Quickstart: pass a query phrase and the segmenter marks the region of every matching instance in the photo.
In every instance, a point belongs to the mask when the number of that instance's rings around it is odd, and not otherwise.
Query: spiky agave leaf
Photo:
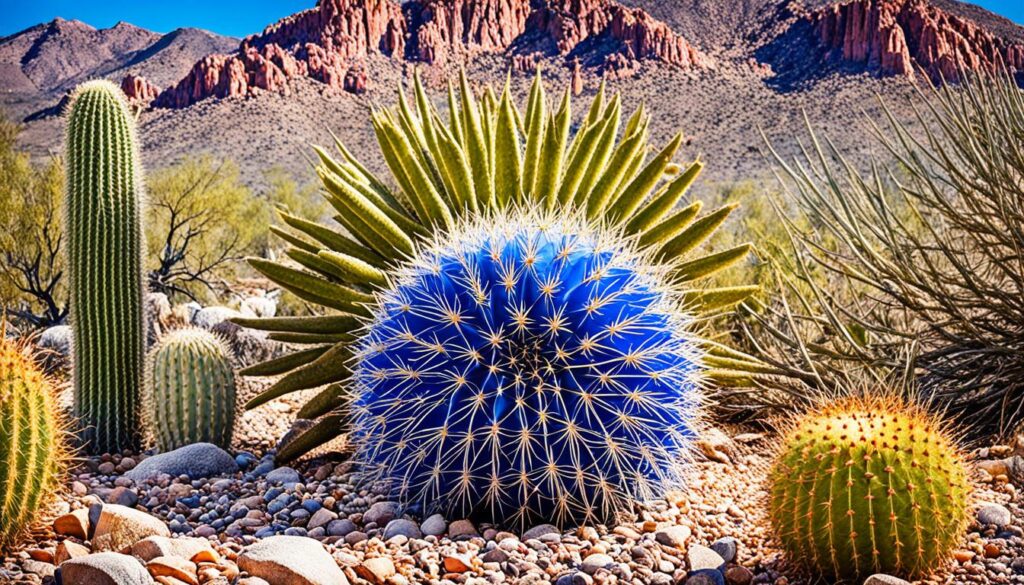
[[[352,363],[354,377],[353,428],[358,460],[377,471],[402,503],[454,517],[468,516],[506,524],[607,522],[636,501],[658,496],[681,481],[681,468],[697,434],[701,399],[701,347],[692,335],[692,317],[683,308],[685,300],[651,252],[638,253],[634,238],[622,237],[619,230],[586,228],[582,219],[514,210],[508,214],[473,216],[419,248],[416,258],[395,271],[394,283],[380,294]]]
[[[701,216],[699,203],[675,209],[703,167],[696,161],[680,173],[672,159],[681,143],[680,135],[649,157],[649,116],[641,105],[623,124],[620,96],[607,99],[603,83],[578,131],[570,140],[571,100],[567,90],[555,108],[550,107],[538,72],[524,113],[514,104],[508,84],[499,96],[478,102],[463,72],[459,80],[461,100],[449,86],[449,123],[444,121],[416,75],[411,100],[401,91],[397,109],[373,112],[373,127],[393,181],[377,178],[336,138],[337,156],[317,146],[317,172],[341,230],[287,215],[281,217],[290,230],[275,230],[293,246],[288,253],[292,266],[255,258],[251,263],[263,274],[297,296],[335,311],[329,316],[236,320],[241,326],[270,331],[273,338],[312,346],[310,350],[245,370],[243,374],[286,374],[275,384],[248,404],[250,408],[287,393],[346,381],[352,370],[338,356],[346,353],[371,305],[369,294],[387,282],[391,270],[414,255],[416,243],[439,231],[448,232],[464,218],[499,214],[513,206],[583,214],[586,219],[634,237],[638,245],[667,268],[666,278],[680,289],[697,315],[715,314],[740,302],[756,290],[755,286],[710,288],[707,277],[742,260],[751,248],[746,244],[708,256],[697,253],[734,208],[730,205]],[[320,416],[344,404],[344,395],[332,387],[316,400],[316,407],[304,409],[305,416]],[[339,432],[325,423],[313,428],[304,445],[327,441]],[[753,365],[752,358],[730,354],[730,366]],[[286,449],[279,457],[302,455]],[[736,377],[723,369],[723,377]]]

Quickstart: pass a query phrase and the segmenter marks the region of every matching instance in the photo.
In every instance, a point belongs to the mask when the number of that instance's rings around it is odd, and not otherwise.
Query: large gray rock
[[[207,329],[211,329],[218,324],[224,321],[234,318],[243,316],[237,311],[228,307],[218,306],[213,306],[200,309],[192,317],[191,321],[193,325]]]
[[[283,535],[266,538],[245,548],[236,560],[240,569],[275,585],[349,585],[349,581],[330,555],[318,541],[310,538]]]
[[[161,520],[142,511],[115,504],[107,504],[102,506],[92,539],[92,549],[97,552],[110,551],[120,551],[128,549],[135,543],[150,536],[159,536],[170,537],[170,532],[166,524]]]
[[[60,568],[62,583],[69,585],[154,585],[154,580],[140,562],[131,556],[112,552],[103,552],[86,556],[70,559],[63,563]]]
[[[124,475],[135,481],[141,481],[165,474],[175,477],[185,475],[192,479],[221,477],[238,472],[238,466],[232,456],[219,447],[210,443],[195,443],[169,452],[150,456]]]
[[[72,350],[73,332],[71,327],[67,325],[58,325],[45,329],[38,338],[37,345],[45,351],[40,352],[43,368],[48,372],[58,371],[66,368],[70,364]]]
[[[72,328],[68,325],[57,325],[45,329],[39,337],[38,342],[39,347],[53,351],[65,356],[70,356],[72,341]]]

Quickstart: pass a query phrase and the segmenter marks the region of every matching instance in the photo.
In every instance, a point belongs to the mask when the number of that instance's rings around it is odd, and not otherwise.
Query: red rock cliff
[[[142,105],[149,105],[159,95],[159,88],[143,76],[132,74],[124,76],[121,82],[121,88],[124,93],[130,102]]]
[[[664,23],[655,19],[640,8],[628,8],[610,0],[549,0],[545,7],[535,12],[531,25],[545,31],[555,42],[560,53],[568,54],[584,41],[590,38],[606,35],[608,39],[621,44],[625,57],[632,59],[654,59],[688,68],[704,66],[708,61],[698,50]]]
[[[638,59],[653,59],[687,68],[704,65],[706,59],[682,37],[640,9],[625,8],[612,0],[409,0],[401,4],[393,0],[321,0],[315,8],[292,15],[266,28],[261,34],[246,38],[235,55],[210,55],[196,63],[184,79],[158,96],[157,106],[182,108],[208,97],[246,96],[263,91],[288,92],[288,80],[297,77],[310,77],[328,85],[356,92],[364,92],[368,81],[364,61],[370,53],[442,65],[453,55],[508,51],[525,33],[537,31],[551,38],[561,56],[570,53],[585,39],[599,37],[612,41],[609,54],[604,55],[606,66],[618,69],[628,68]]]
[[[854,0],[832,5],[812,12],[809,18],[822,45],[833,51],[833,55],[847,61],[866,64],[884,74],[913,77],[919,67],[931,76],[956,81],[960,69],[968,71],[993,71],[1003,62],[1012,70],[1024,70],[1024,44],[1011,42],[995,36],[972,21],[949,13],[923,0]]]

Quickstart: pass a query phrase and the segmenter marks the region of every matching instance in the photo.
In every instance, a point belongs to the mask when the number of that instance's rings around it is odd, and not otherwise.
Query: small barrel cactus
[[[960,451],[938,421],[923,410],[888,399],[846,399],[803,418],[784,436],[780,453],[770,473],[770,521],[776,534],[793,559],[808,563],[812,569],[829,579],[860,579],[874,573],[889,573],[914,578],[927,574],[948,558],[967,525],[970,485]]]
[[[171,331],[161,339],[151,353],[149,379],[149,411],[158,446],[165,452],[193,443],[206,442],[229,448],[232,440],[235,415],[236,385],[230,358],[230,350],[222,339],[206,330],[194,327]]]
[[[701,394],[697,381],[700,346],[686,335],[688,319],[679,309],[682,298],[663,282],[664,271],[649,266],[627,241],[607,233],[588,233],[581,223],[514,214],[488,220],[478,219],[437,240],[401,271],[394,287],[384,292],[353,365],[357,388],[353,416],[359,460],[378,469],[402,502],[420,509],[508,524],[608,521],[636,500],[647,499],[680,482],[680,467],[694,441]]]
[[[67,125],[67,165],[66,224],[71,301],[71,320],[74,331],[74,410],[83,430],[82,438],[90,451],[97,453],[136,449],[141,445],[140,402],[145,356],[145,333],[143,303],[141,204],[141,176],[134,120],[121,89],[107,81],[90,81],[79,87],[73,95]]]
[[[4,333],[0,330],[0,550],[6,550],[36,517],[39,509],[47,503],[57,485],[65,460],[64,423],[56,406],[53,386],[33,361],[22,346],[5,338]]]

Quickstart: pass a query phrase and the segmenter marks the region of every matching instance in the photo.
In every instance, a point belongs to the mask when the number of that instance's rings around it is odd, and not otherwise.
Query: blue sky
[[[176,28],[188,26],[206,29],[222,34],[240,37],[260,31],[266,25],[282,17],[315,5],[315,0],[47,0],[0,0],[0,36],[5,36],[41,22],[48,21],[58,16],[81,20],[100,28],[106,28],[121,20],[159,32],[167,32]],[[1024,25],[1024,0],[976,0],[976,4],[1003,15]]]

